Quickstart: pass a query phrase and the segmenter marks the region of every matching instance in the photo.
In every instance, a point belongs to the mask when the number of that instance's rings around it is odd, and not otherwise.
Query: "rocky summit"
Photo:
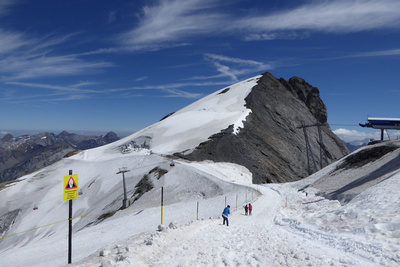
[[[294,77],[288,80],[278,79],[269,73],[264,73],[245,100],[247,108],[251,109],[251,113],[247,117],[243,128],[238,133],[234,133],[231,126],[210,137],[208,141],[201,143],[191,154],[175,153],[175,155],[192,161],[211,160],[217,162],[229,162],[243,165],[253,173],[253,183],[264,183],[287,182],[301,179],[350,153],[346,146],[331,130],[327,122],[328,111],[320,96],[319,89],[310,85],[302,78]]]

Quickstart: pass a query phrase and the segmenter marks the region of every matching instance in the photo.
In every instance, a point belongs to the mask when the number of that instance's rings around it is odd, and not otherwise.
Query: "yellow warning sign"
[[[64,201],[70,200],[77,199],[79,194],[79,186],[78,175],[76,174],[74,175],[72,175],[64,176],[64,187],[63,185],[64,191]]]

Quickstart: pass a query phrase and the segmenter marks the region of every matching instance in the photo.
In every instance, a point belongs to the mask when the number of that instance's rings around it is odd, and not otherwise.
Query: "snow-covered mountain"
[[[159,122],[136,133],[118,142],[119,149],[124,153],[128,152],[135,147],[145,147],[158,154],[169,155],[193,161],[211,160],[215,162],[229,162],[241,165],[249,169],[253,176],[253,183],[294,181],[305,177],[319,169],[321,165],[325,166],[349,153],[344,143],[331,131],[327,121],[327,112],[326,107],[320,98],[318,89],[310,85],[300,78],[294,77],[287,81],[282,78],[278,80],[271,73],[266,73],[222,89],[178,111]],[[109,150],[115,150],[114,144]]]
[[[73,201],[73,266],[234,266],[238,265],[257,266],[396,266],[400,263],[399,244],[398,198],[396,188],[400,181],[398,163],[399,143],[393,142],[389,148],[378,149],[385,144],[377,144],[370,153],[358,151],[303,180],[285,184],[254,184],[254,176],[259,174],[242,164],[222,161],[223,155],[217,160],[188,161],[210,152],[210,142],[225,140],[221,136],[230,136],[226,142],[242,140],[245,147],[252,142],[261,150],[265,139],[241,138],[241,134],[249,135],[248,129],[253,129],[262,114],[270,113],[271,129],[278,125],[293,135],[281,133],[271,141],[276,143],[273,153],[263,150],[266,158],[279,154],[289,154],[288,146],[278,138],[289,138],[297,146],[292,154],[305,148],[303,131],[296,128],[296,123],[289,120],[294,115],[302,124],[314,124],[324,120],[323,109],[298,97],[304,90],[288,90],[284,82],[265,74],[231,86],[202,99],[159,122],[119,141],[66,158],[35,173],[25,176],[0,191],[0,252],[1,266],[67,266],[68,202],[63,200],[64,178],[70,170],[79,175],[79,198]],[[330,136],[329,127],[321,127],[327,152],[333,151],[328,158],[332,161],[335,153],[341,154],[341,142]],[[127,195],[131,205],[126,209],[121,209],[124,193],[120,167],[128,167],[125,175]],[[227,204],[231,205],[230,227],[221,226],[220,213]],[[319,142],[317,127],[309,127],[310,144],[314,152],[320,149],[315,144]],[[242,207],[250,201],[254,206],[253,216],[245,216]],[[248,103],[257,103],[265,106],[266,113],[259,113]],[[300,88],[295,84],[307,84],[297,78],[288,83],[293,88]],[[264,101],[259,94],[263,89],[273,101]],[[282,92],[278,99],[288,101],[289,105],[279,104],[276,92]],[[304,150],[299,159],[304,165],[307,160]],[[167,230],[157,231],[161,221]],[[301,164],[293,162],[292,173]],[[298,114],[293,115],[292,108],[298,108]],[[289,163],[275,167],[286,169]],[[162,189],[164,208],[160,206]],[[196,150],[209,151],[196,155]],[[255,161],[254,166],[265,166]],[[270,131],[266,136],[273,137]]]

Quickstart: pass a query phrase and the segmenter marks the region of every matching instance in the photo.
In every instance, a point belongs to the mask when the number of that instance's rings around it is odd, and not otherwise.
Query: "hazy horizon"
[[[3,138],[6,134],[10,134],[14,136],[15,137],[17,137],[25,135],[33,135],[46,132],[52,133],[56,135],[60,134],[61,132],[66,131],[70,133],[87,136],[93,136],[91,135],[98,136],[105,135],[109,132],[115,132],[119,138],[122,138],[134,133],[136,131],[120,130],[122,131],[116,130],[103,130],[105,131],[97,130],[50,130],[46,129],[42,130],[28,129],[1,129],[0,132],[0,138]]]

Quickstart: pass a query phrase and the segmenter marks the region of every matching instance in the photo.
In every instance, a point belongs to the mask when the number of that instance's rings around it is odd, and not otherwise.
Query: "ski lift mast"
[[[320,150],[320,169],[322,169],[323,165],[323,160],[327,161],[325,151],[325,147],[323,141],[322,135],[321,126],[326,126],[326,124],[324,123],[317,123],[305,125],[303,121],[302,124],[303,125],[296,127],[303,130],[305,138],[306,145],[306,149],[308,165],[308,170],[309,174],[315,173],[313,172],[317,170],[317,169],[315,160],[312,152],[310,143],[309,142],[307,131],[306,129],[309,127],[317,127],[318,129],[319,138]],[[311,163],[313,164],[311,167]]]

